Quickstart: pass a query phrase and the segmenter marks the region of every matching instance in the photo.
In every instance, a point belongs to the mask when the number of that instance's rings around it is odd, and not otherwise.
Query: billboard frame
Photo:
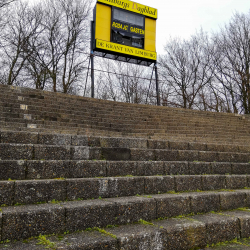
[[[96,27],[96,5],[94,9],[94,19],[91,23],[91,34],[90,49],[91,71],[91,97],[94,98],[94,57],[96,56],[108,59],[129,63],[145,66],[149,66],[154,63],[156,82],[157,104],[159,107],[160,103],[157,66],[157,53],[152,51],[145,50],[145,35],[144,38],[144,48],[142,49],[135,47],[123,45],[117,43],[96,39],[95,31]],[[112,0],[97,0],[97,4],[99,3],[104,5],[111,6],[111,22],[113,19],[113,9],[117,7],[114,4],[108,4],[105,2],[112,2]],[[144,32],[145,30],[145,17],[157,20],[157,16],[158,12],[155,8],[154,15],[156,12],[155,18],[151,17],[153,16],[148,17],[148,15],[144,15]],[[144,6],[145,8],[141,8],[140,11],[148,11],[150,14],[154,12],[148,8],[151,7]],[[110,41],[112,41],[112,29],[110,25]],[[137,14],[137,15],[142,13],[135,12],[135,10],[130,11],[124,8],[126,11],[131,12]],[[128,0],[122,0],[132,3],[140,6],[140,4],[132,2]],[[124,53],[117,52],[117,47],[119,51],[123,51]],[[113,2],[118,2],[116,1],[113,0]]]

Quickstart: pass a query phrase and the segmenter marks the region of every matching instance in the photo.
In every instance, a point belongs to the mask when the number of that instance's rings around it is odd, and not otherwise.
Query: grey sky
[[[136,2],[158,9],[157,32],[157,52],[160,54],[164,52],[164,46],[167,40],[170,36],[173,37],[188,38],[202,27],[204,31],[209,32],[213,30],[216,31],[219,27],[228,22],[235,11],[246,13],[250,10],[250,0],[133,0]],[[38,0],[28,0],[30,3],[40,1]]]
[[[209,32],[213,30],[217,31],[219,26],[223,26],[224,23],[227,23],[235,11],[246,13],[250,10],[250,0],[134,0],[137,2],[158,9],[157,32],[157,52],[162,53],[164,52],[163,48],[166,41],[170,36],[175,37],[188,38],[202,27],[205,31]]]

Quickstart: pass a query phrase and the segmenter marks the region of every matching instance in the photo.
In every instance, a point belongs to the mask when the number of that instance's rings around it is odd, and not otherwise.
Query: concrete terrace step
[[[170,134],[166,133],[162,134],[154,133],[155,134],[143,133],[129,133],[113,131],[101,130],[90,128],[84,128],[76,127],[75,129],[67,127],[60,127],[56,126],[46,127],[42,127],[38,128],[36,124],[28,123],[9,123],[11,122],[5,123],[4,121],[4,125],[0,126],[2,131],[12,131],[35,132],[64,134],[68,134],[87,135],[117,137],[122,138],[120,137],[131,138],[149,138],[157,140],[161,140],[184,141],[206,143],[220,144],[243,145],[248,144],[250,140],[243,136],[233,136],[237,138],[232,138],[228,137],[226,138],[210,137],[209,135],[205,135],[193,134],[187,135],[189,134]]]
[[[109,148],[82,146],[46,145],[36,144],[22,144],[0,143],[0,159],[3,160],[98,160],[121,161],[183,161],[224,162],[250,163],[250,153],[226,152],[207,151],[189,150],[154,149],[126,148]]]
[[[223,250],[234,249],[242,250],[249,249],[250,243],[248,237],[250,236],[249,231],[249,222],[250,218],[248,209],[244,211],[236,210],[232,212],[211,213],[200,215],[169,219],[155,220],[149,222],[141,220],[140,223],[136,223],[132,225],[117,226],[103,229],[95,228],[80,232],[71,234],[64,234],[52,236],[41,236],[36,239],[32,239],[26,242],[6,243],[1,247],[5,249],[22,250],[33,250],[46,249],[49,245],[55,249],[61,249],[70,250],[75,249],[90,250],[102,250],[106,249],[115,250],[134,250],[141,249],[156,250],[199,249],[204,249],[207,245],[231,241],[238,243],[225,244],[220,247],[205,249],[219,249]],[[228,248],[224,245],[228,245],[233,248]]]
[[[199,191],[231,190],[243,188],[247,190],[250,186],[250,175],[231,175],[227,176],[219,175],[187,175],[189,176],[183,175],[181,176],[149,176],[121,177],[91,178],[63,179],[27,180],[5,181],[0,181],[1,198],[0,199],[0,206],[11,206],[17,204],[33,204],[50,202],[54,200],[59,201],[71,201],[80,199],[82,200],[102,198],[112,198],[119,197],[162,194],[170,192],[171,193],[194,191],[201,190]]]
[[[131,133],[134,132],[132,129],[123,131],[119,129],[110,129],[110,125],[108,123],[106,127],[102,126],[73,124],[68,124],[60,125],[55,122],[51,122],[52,125],[45,125],[49,123],[45,121],[26,121],[26,123],[19,123],[9,122],[2,128],[12,126],[14,131],[16,126],[18,130],[21,126],[23,131],[38,131],[40,132],[48,130],[58,131],[59,132],[68,130],[70,134],[69,128],[76,131],[75,133],[82,134],[80,133],[85,133],[86,130],[93,130],[93,132],[100,131],[103,136],[110,134],[113,136],[119,136],[119,134],[129,137],[142,137],[146,138],[150,136],[154,138],[163,138],[176,137],[174,138],[183,137],[195,137],[193,140],[198,140],[205,141],[201,138],[206,138],[205,140],[210,140],[216,142],[226,143],[228,141],[233,142],[236,144],[241,142],[246,143],[244,142],[249,142],[250,138],[247,139],[247,137],[229,133],[229,134],[225,133],[222,135],[214,133],[207,134],[196,131],[195,130],[192,134],[189,130],[188,132],[182,131],[176,131],[158,134],[158,130],[156,134],[155,131],[150,132],[150,130],[141,130],[136,133]],[[190,138],[191,142],[192,138]]]
[[[84,117],[86,118],[84,119],[91,118],[89,117],[104,120],[104,118],[106,122],[118,122],[123,120],[126,124],[126,118],[121,116],[122,112],[116,111],[116,115],[112,116],[113,115],[105,110],[101,111],[99,110],[98,114],[93,115],[92,111],[88,109],[81,111],[75,111],[71,109],[65,110],[66,114],[63,110],[55,108],[50,108],[41,104],[41,107],[37,106],[23,105],[27,107],[24,111],[20,111],[22,104],[18,104],[13,105],[10,107],[6,107],[2,110],[7,113],[11,112],[12,113],[18,113],[22,112],[29,113],[35,115],[37,119],[43,119],[47,117],[53,117],[57,116],[59,119],[61,115],[66,116],[71,119],[74,117],[76,119],[78,116],[79,118]],[[175,118],[175,121],[171,121],[163,119],[160,119],[157,123],[155,118],[148,118],[144,121],[145,115],[135,114],[130,117],[127,121],[131,123],[140,121],[142,123],[150,125],[154,125],[156,123],[161,124],[167,126],[171,126],[180,125],[180,120],[192,126],[199,127],[196,122],[192,122],[192,119],[188,118],[186,120],[182,117],[183,118]],[[226,127],[224,123],[224,128],[228,128],[235,130],[237,129],[238,125],[242,125],[242,122],[237,122],[234,127],[231,121]],[[214,122],[205,121],[199,125],[202,127],[208,127],[209,125],[220,126]],[[247,129],[250,126],[246,126]],[[81,110],[81,108],[77,109]],[[107,120],[107,116],[109,117]]]
[[[63,113],[71,118],[73,114],[74,115],[79,116],[100,117],[103,119],[108,120],[117,119],[118,121],[122,119],[123,120],[140,121],[149,124],[153,122],[164,123],[171,125],[177,124],[180,120],[184,121],[188,121],[192,124],[197,126],[201,125],[205,125],[209,123],[216,125],[219,125],[217,120],[212,118],[202,119],[195,118],[191,114],[186,117],[182,115],[180,116],[174,114],[170,114],[173,116],[166,116],[166,113],[161,115],[153,114],[151,118],[149,114],[143,112],[143,110],[136,111],[136,112],[132,110],[126,114],[124,108],[120,109],[116,109],[110,110],[102,106],[93,109],[92,105],[88,107],[84,106],[68,106],[65,103],[61,105],[49,104],[44,104],[43,100],[39,101],[42,103],[35,102],[31,104],[30,101],[20,101],[17,99],[11,103],[8,97],[5,102],[0,102],[2,107],[2,111],[9,112],[18,112],[22,106],[26,106],[26,110],[33,113],[37,110],[37,114],[46,112],[49,117],[50,113],[56,113],[54,112]],[[226,127],[232,124],[232,128],[243,123],[245,126],[249,125],[248,120],[243,120],[233,117],[236,119],[229,120],[225,118],[224,124]],[[108,118],[105,114],[109,114]],[[221,119],[220,122],[224,122]]]
[[[30,124],[35,124],[37,128],[55,128],[59,129],[64,130],[70,127],[78,129],[85,128],[90,128],[100,130],[111,131],[109,132],[115,131],[127,133],[142,134],[151,134],[153,135],[162,133],[162,135],[169,134],[180,135],[180,134],[192,136],[196,136],[213,137],[224,140],[228,138],[232,138],[233,139],[241,137],[247,139],[248,133],[243,131],[239,132],[235,131],[226,131],[224,128],[223,133],[219,130],[211,131],[210,132],[202,129],[191,129],[187,127],[184,129],[183,127],[178,130],[178,127],[174,127],[174,129],[167,128],[161,129],[135,129],[137,128],[132,129],[136,125],[128,125],[132,128],[125,128],[124,125],[117,125],[109,123],[100,123],[92,122],[88,124],[83,121],[84,120],[79,121],[75,121],[75,123],[65,122],[52,121],[40,120],[34,120],[29,117],[31,116],[26,114],[23,118],[4,118],[4,121],[9,125],[16,126],[14,122],[18,122],[17,126],[21,125],[24,127]],[[71,121],[74,122],[74,120]]]
[[[158,176],[175,175],[250,175],[250,163],[206,162],[186,162],[170,161],[171,162],[164,161],[147,161],[149,162],[141,161],[96,161],[98,160],[90,161],[86,160],[80,161],[76,160],[72,161],[67,160],[63,161],[49,160],[41,160],[37,161],[31,160],[23,161],[25,160],[2,160],[0,163],[0,180],[19,180],[42,179],[67,178],[84,178],[107,177],[132,176],[153,176],[160,175]]]
[[[27,246],[19,242],[14,245],[7,242],[47,234],[67,234],[60,243],[54,235],[51,239],[57,243],[52,249],[155,249],[190,249],[202,248],[209,244],[242,237],[249,237],[250,210],[227,212],[231,209],[250,207],[250,120],[244,116],[232,114],[206,112],[114,102],[80,97],[31,89],[0,85],[0,207],[0,240],[10,249],[43,249],[49,245],[42,247],[35,244],[39,241],[48,244],[45,238],[33,239]],[[96,227],[105,227],[104,235],[100,235],[100,229],[95,228],[96,231],[75,233],[77,231]],[[111,224],[119,227],[109,228]]]
[[[44,91],[21,88],[17,88],[17,87],[10,91],[16,91],[19,93],[23,93],[23,94],[27,92],[33,93],[41,95],[50,97],[51,96],[57,96],[56,100],[59,101],[61,97],[62,103],[65,102],[65,99],[70,100],[74,105],[76,101],[79,100],[82,102],[86,102],[90,99],[88,98],[75,97],[63,94],[57,93],[52,93]],[[162,108],[159,108],[159,112],[164,110],[164,113],[166,109],[167,110],[171,113],[179,113],[183,115],[190,113],[199,113],[199,111],[194,111],[192,110],[188,111],[184,111],[180,109],[174,109],[164,107],[160,107]],[[93,102],[97,104],[101,103],[101,104],[105,103],[106,105],[115,106],[119,106],[123,107],[127,105],[128,104],[118,103],[114,103],[106,101],[96,100]],[[136,108],[137,106],[140,108],[152,110],[153,109],[149,106],[141,105],[132,105]],[[215,113],[208,112],[204,112],[200,115],[207,117],[205,116],[209,116],[213,117]],[[224,117],[234,117],[234,115],[232,114],[216,114],[217,116]],[[6,87],[5,90],[6,92]]]
[[[20,118],[20,120],[24,116],[29,114],[33,120],[46,120],[57,121],[80,122],[82,121],[87,122],[91,117],[91,123],[102,124],[108,123],[113,125],[113,127],[117,126],[124,124],[126,128],[136,125],[146,128],[151,129],[154,127],[160,129],[166,128],[175,130],[177,126],[180,129],[189,129],[193,128],[197,130],[208,129],[214,131],[218,131],[216,130],[222,129],[226,130],[230,132],[238,132],[242,133],[245,132],[241,130],[237,130],[238,126],[233,127],[232,126],[224,126],[224,127],[211,123],[211,125],[207,123],[198,126],[194,124],[190,121],[185,125],[180,126],[180,118],[175,123],[163,122],[163,121],[156,123],[154,119],[151,123],[150,121],[145,122],[138,120],[118,120],[115,116],[113,119],[109,118],[104,120],[99,114],[96,118],[89,115],[82,113],[78,115],[72,114],[72,110],[69,110],[70,114],[62,114],[60,110],[55,110],[51,113],[47,112],[39,112],[36,106],[33,110],[21,110],[19,105],[17,109],[10,108],[6,108],[5,112],[6,113],[2,112],[1,116],[11,118]],[[105,112],[105,117],[109,115]],[[248,131],[248,127],[246,127],[246,132]],[[240,127],[244,130],[242,126]],[[140,124],[144,124],[143,126]]]
[[[63,102],[62,103],[64,102],[65,103],[65,97],[63,98]],[[124,104],[120,104],[121,106],[124,106]],[[53,93],[54,95],[58,95],[58,94]],[[101,106],[101,102],[99,106]],[[107,102],[105,104],[108,104]],[[205,115],[208,116],[208,114]],[[225,117],[228,117],[228,116],[225,116]],[[235,118],[232,116],[232,118]],[[186,112],[187,114],[188,112]],[[195,113],[194,111],[193,113]],[[213,117],[213,115],[211,115]],[[75,106],[75,103],[74,103]],[[173,112],[170,112],[173,113]],[[185,111],[184,114],[185,114]],[[145,108],[143,107],[145,109]],[[182,115],[183,116],[183,114]],[[64,95],[65,96],[65,95]],[[72,98],[72,97],[71,97]],[[80,98],[80,97],[79,98]],[[180,111],[179,112],[180,112]],[[177,113],[177,112],[176,113]],[[183,113],[183,112],[182,112]]]
[[[108,148],[128,148],[151,149],[159,149],[182,150],[190,150],[209,151],[232,152],[242,152],[246,153],[250,152],[250,147],[248,146],[237,145],[227,144],[209,143],[189,142],[185,141],[157,140],[138,138],[107,137],[101,136],[88,136],[84,135],[64,134],[46,133],[42,132],[38,133],[27,132],[19,131],[21,132],[13,131],[0,131],[0,143],[34,144],[58,145],[77,146],[84,146]]]
[[[78,230],[83,230],[94,227],[105,227],[109,225],[119,225],[137,222],[141,219],[149,221],[161,218],[169,218],[174,216],[212,212],[210,211],[230,210],[239,208],[249,206],[249,198],[250,192],[247,190],[235,190],[234,192],[226,191],[217,193],[211,192],[202,193],[198,192],[178,194],[170,194],[154,195],[146,197],[139,196],[79,201],[71,201],[54,204],[25,205],[6,207],[2,207],[1,216],[1,241],[26,239],[33,236],[37,236],[40,234],[47,234],[68,232],[74,232]],[[238,219],[234,220],[239,223]]]
[[[179,127],[179,126],[168,127],[160,125],[154,125],[150,126],[144,125],[138,125],[129,123],[128,125],[122,124],[117,124],[110,122],[98,122],[86,120],[81,119],[77,120],[74,119],[66,121],[68,119],[62,118],[56,118],[55,116],[47,118],[46,117],[42,118],[32,118],[32,115],[28,114],[17,114],[7,113],[7,116],[12,116],[3,118],[1,119],[7,123],[11,123],[14,125],[15,122],[20,123],[27,123],[37,124],[37,127],[42,128],[53,126],[57,127],[62,129],[66,127],[87,128],[104,129],[102,130],[118,131],[128,133],[147,133],[158,134],[162,133],[164,135],[165,133],[172,134],[187,134],[196,136],[197,135],[204,135],[208,137],[228,138],[236,138],[242,136],[246,139],[249,134],[248,130],[243,130],[239,132],[238,130],[229,130],[225,128],[214,128],[210,131],[205,128],[199,128],[188,126]]]

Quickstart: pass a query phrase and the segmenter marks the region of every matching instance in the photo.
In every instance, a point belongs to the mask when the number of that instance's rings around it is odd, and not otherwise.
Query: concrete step
[[[20,109],[22,105],[20,104],[16,104],[16,107],[8,107],[4,108],[6,113],[2,113],[2,116],[10,116],[15,117],[22,113],[28,113],[34,116],[35,119],[40,120],[56,120],[60,121],[66,119],[61,117],[67,117],[66,121],[67,120],[74,120],[80,122],[83,120],[93,122],[98,120],[101,126],[102,122],[112,124],[114,128],[120,128],[121,125],[126,124],[126,127],[130,126],[141,127],[141,123],[149,129],[155,128],[173,130],[172,131],[185,129],[189,130],[192,128],[200,131],[202,130],[235,132],[245,134],[249,133],[247,127],[245,132],[243,126],[241,130],[237,130],[238,126],[233,127],[233,124],[229,124],[232,126],[218,126],[213,123],[210,124],[207,122],[203,124],[198,127],[193,123],[189,120],[181,122],[184,125],[180,125],[180,119],[176,119],[176,122],[172,123],[162,121],[161,119],[157,124],[154,118],[151,122],[144,122],[138,119],[138,115],[133,115],[137,117],[135,121],[131,118],[127,120],[125,118],[121,119],[121,114],[117,112],[117,115],[112,118],[104,118],[110,115],[106,112],[94,115],[97,117],[93,117],[93,115],[90,111],[86,112],[80,112],[77,116],[77,113],[72,111],[73,110],[68,110],[68,114],[63,114],[63,110],[55,109],[51,109],[47,107],[41,106],[44,111],[41,111],[39,107],[35,106],[28,106],[24,109]],[[118,121],[117,116],[120,116]]]
[[[91,228],[87,231],[83,231],[76,233],[61,234],[50,236],[41,236],[36,239],[32,239],[28,241],[12,243],[6,242],[0,245],[0,248],[19,250],[31,250],[46,249],[50,247],[54,249],[63,249],[67,250],[74,249],[92,250],[95,249],[101,250],[108,249],[112,250],[129,249],[133,250],[140,249],[156,250],[157,249],[161,250],[165,249],[172,250],[181,249],[179,250],[199,249],[203,249],[207,246],[219,243],[217,247],[205,248],[208,249],[219,249],[223,250],[234,249],[242,250],[249,249],[250,244],[249,235],[249,221],[250,219],[249,210],[237,210],[232,212],[211,213],[195,216],[189,216],[181,218],[177,218],[154,220],[150,222],[141,220],[137,223],[129,225],[117,226],[106,228]],[[234,243],[229,243],[231,241]]]
[[[80,160],[67,160],[63,161],[55,160],[9,160],[0,160],[0,180],[19,180],[42,179],[69,178],[84,178],[107,177],[132,176],[153,176],[160,175],[158,176],[175,175],[204,175],[202,176],[211,175],[250,175],[250,163],[206,162],[198,162],[158,161],[116,161]]]
[[[121,161],[188,161],[211,162],[229,162],[246,163],[250,162],[250,153],[226,152],[207,151],[189,150],[154,149],[128,148],[108,148],[84,146],[53,145],[27,144],[0,143],[0,159],[3,160],[98,160]]]
[[[60,178],[56,179],[32,180],[0,181],[0,189],[2,194],[0,200],[0,205],[6,205],[10,206],[16,204],[32,204],[50,202],[53,200],[61,201],[82,199],[83,200],[89,199],[106,198],[123,197],[127,196],[144,195],[162,194],[170,192],[183,192],[200,190],[204,191],[228,189],[232,190],[235,189],[250,188],[250,175],[230,175],[226,176],[220,175],[206,175],[202,176],[198,175],[191,175],[173,176],[136,176],[96,178],[86,178],[68,179]]]
[[[7,143],[30,144],[37,144],[56,145],[89,146],[93,146],[106,148],[110,147],[127,148],[159,149],[193,150],[208,151],[233,152],[242,152],[246,153],[250,152],[250,147],[248,146],[234,145],[230,144],[202,143],[196,142],[196,143],[181,141],[161,140],[157,140],[134,138],[123,138],[107,137],[79,135],[66,134],[44,133],[45,132],[36,133],[28,132],[4,131],[0,131],[0,143]]]
[[[249,250],[250,248],[250,239],[248,238],[242,238],[238,239],[236,238],[232,240],[220,243],[215,244],[211,244],[211,246],[206,248],[206,250]]]
[[[44,91],[36,90],[14,87],[16,89],[9,90],[6,88],[4,88],[5,93],[11,92],[12,93],[16,92],[18,93],[22,93],[22,95],[32,97],[27,93],[32,93],[35,95],[43,95],[43,96],[48,98],[52,96],[57,97],[55,98],[59,103],[60,99],[64,103],[66,98],[69,103],[74,103],[74,104],[79,100],[80,104],[82,102],[87,102],[91,101],[96,105],[106,103],[104,104],[116,107],[122,106],[120,107],[122,107],[130,105],[131,106],[138,109],[144,109],[153,110],[155,109],[151,107],[146,105],[133,105],[121,103],[117,103],[106,101],[98,100],[94,100],[94,101],[89,98],[76,97],[68,95],[57,93],[48,92]],[[164,107],[159,107],[158,110],[160,112],[166,112],[166,110],[170,113],[178,113],[182,115],[193,114],[200,114],[200,116],[207,117],[212,117],[217,116],[223,118],[231,118],[231,119],[235,117],[234,114],[229,114],[206,112],[201,112],[193,110],[175,109],[174,110],[170,108]]]
[[[95,227],[105,227],[109,225],[120,225],[137,222],[142,219],[148,221],[173,217],[182,215],[206,213],[220,211],[225,211],[239,208],[249,206],[249,192],[245,190],[238,190],[233,192],[222,192],[214,193],[210,192],[202,193],[196,192],[192,193],[155,195],[148,197],[132,197],[112,198],[92,200],[65,202],[57,204],[49,204],[29,205],[6,207],[2,207],[1,216],[1,241],[26,239],[33,236],[37,236],[41,234],[58,234],[66,232],[74,232],[78,230],[84,230]],[[231,231],[243,225],[248,226],[250,217],[249,212],[245,212],[243,217],[248,220],[240,222],[236,216],[224,216],[222,226],[224,230],[220,231],[221,227],[213,232],[212,228],[216,225],[218,226],[219,216],[213,214],[204,220],[202,215],[198,215],[191,217],[189,221],[200,219],[204,221],[204,230],[208,224],[212,226],[209,231],[211,242],[216,238],[225,232],[225,221],[231,221]],[[193,237],[198,238],[200,229],[194,232]],[[157,220],[159,224],[163,225],[161,220]],[[249,227],[247,231],[249,235]]]
[[[73,107],[70,107],[69,106],[69,111],[73,109],[72,108],[74,109],[72,110],[76,109],[75,103]],[[103,105],[100,104],[98,108],[100,112],[100,109],[103,109]],[[33,99],[37,101],[33,104],[39,105],[38,100],[40,99]],[[133,111],[131,111],[127,113],[130,114],[131,116],[133,115],[134,117],[135,113],[134,115]],[[65,100],[64,98],[62,103],[63,107],[65,107]],[[124,108],[119,109],[121,110],[117,109],[115,110],[117,111],[123,111],[124,113]],[[184,117],[182,113],[181,118],[184,119],[185,117],[185,115]],[[49,110],[49,105],[51,104],[47,104],[46,108],[47,107]],[[193,115],[191,114],[188,116],[186,117],[188,118]],[[27,105],[29,103],[28,99],[27,101]],[[41,100],[41,103],[45,101]],[[78,109],[82,106],[80,106],[76,108],[78,108]],[[142,109],[140,109],[139,111],[140,113]],[[166,111],[164,115],[165,117],[166,115]],[[44,107],[44,102],[43,105],[40,105]],[[233,118],[235,118],[234,120],[236,119],[234,116]],[[187,110],[186,113],[188,113]],[[144,109],[146,108],[145,106]],[[179,113],[175,114],[176,115]],[[59,105],[58,107],[60,107]],[[105,110],[107,110],[106,108]],[[171,115],[173,115],[172,113]],[[55,108],[55,105],[54,106]],[[100,113],[101,115],[101,112]]]
[[[200,130],[191,130],[187,128],[187,130],[175,130],[179,127],[175,126],[173,131],[171,131],[171,128],[165,129],[164,130],[158,129],[136,129],[136,125],[132,125],[130,128],[124,129],[124,125],[119,125],[117,128],[117,125],[109,123],[93,123],[85,124],[84,121],[72,120],[76,123],[62,122],[53,122],[53,118],[57,120],[59,118],[52,117],[48,118],[44,117],[45,121],[32,119],[32,115],[28,114],[24,114],[24,118],[5,118],[5,122],[6,121],[13,124],[8,124],[13,126],[15,122],[19,122],[19,124],[22,122],[28,123],[39,124],[35,127],[41,128],[45,127],[50,128],[59,128],[64,129],[68,126],[78,128],[82,127],[85,128],[92,127],[90,128],[109,130],[118,130],[123,131],[127,133],[146,133],[157,134],[161,133],[165,134],[165,131],[168,131],[168,135],[169,134],[177,135],[184,134],[182,135],[189,134],[189,136],[195,136],[199,135],[200,136],[203,134],[204,137],[213,137],[217,138],[224,140],[229,137],[234,138],[238,138],[242,136],[236,131],[232,134],[232,132],[226,132],[224,128],[223,133],[219,132],[212,131],[209,133],[204,127],[204,133]],[[20,114],[11,114],[7,114],[13,116]],[[51,119],[51,122],[45,120],[47,119]],[[244,133],[244,138],[246,138],[246,133]],[[26,125],[22,125],[23,127],[28,126]],[[240,132],[243,133],[244,131]]]

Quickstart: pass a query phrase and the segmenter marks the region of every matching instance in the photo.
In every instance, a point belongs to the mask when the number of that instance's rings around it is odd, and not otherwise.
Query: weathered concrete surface
[[[199,162],[191,162],[190,164],[189,162],[190,174],[192,175],[196,175],[211,174],[212,172],[211,163]]]
[[[87,178],[107,176],[106,165],[106,161],[88,161],[83,160],[79,161],[71,161],[70,163],[69,176],[72,178]]]
[[[11,143],[28,144],[37,144],[38,142],[38,133],[22,132],[14,132],[2,131],[1,134],[1,143]]]
[[[47,145],[34,145],[34,159],[39,160],[70,160],[71,158],[71,147],[69,146],[65,146]]]
[[[190,198],[188,194],[177,194],[175,195],[166,194],[162,195],[154,195],[152,196],[155,200],[157,204],[157,217],[159,218],[172,217],[184,214],[190,214],[191,212],[190,202]]]
[[[106,249],[115,250],[119,250],[117,240],[109,236],[100,233],[95,231],[91,232],[84,232],[64,235],[64,234],[56,236],[45,236],[50,243],[51,244],[51,248],[55,249],[74,250],[80,249],[85,250],[108,250]],[[26,250],[35,250],[48,249],[48,246],[39,244],[39,240],[35,239],[26,242],[22,242],[10,243],[0,244],[0,249]]]
[[[153,198],[141,197],[124,197],[120,198],[114,198],[108,199],[106,200],[115,204],[117,208],[116,213],[112,213],[115,218],[116,224],[124,224],[136,222],[140,220],[140,219],[147,220],[152,220],[157,218],[156,207],[156,202]]]
[[[160,221],[155,222],[156,225],[161,228],[162,233],[163,237],[163,243],[164,249],[176,250],[177,249],[190,249],[198,247],[206,247],[206,228],[205,223],[198,221],[190,220],[185,218],[183,219],[172,219]]]
[[[223,162],[223,163],[212,162],[211,164],[212,168],[212,174],[219,174],[223,175],[227,174],[231,174],[232,170],[231,167],[231,163],[227,163]]]
[[[206,242],[208,245],[220,242],[229,241],[240,237],[240,226],[238,220],[238,218],[216,214],[208,214],[206,215],[196,215],[191,217],[192,219],[197,220],[205,224],[206,230]]]
[[[176,190],[177,192],[184,191],[189,191],[202,190],[201,176],[191,175],[187,176],[175,176],[176,186]]]
[[[166,170],[166,174],[173,175],[186,175],[190,174],[190,171],[188,162],[184,161],[185,162],[172,161],[174,162],[164,162],[164,163]]]
[[[61,203],[65,209],[66,222],[66,227],[67,231],[73,232],[79,230],[85,230],[86,228],[99,227],[104,227],[107,225],[116,225],[115,215],[117,215],[117,207],[113,206],[112,202],[101,200],[90,200],[86,201],[82,201],[74,202]]]
[[[9,206],[13,205],[14,201],[14,184],[16,184],[12,181],[1,181],[0,184],[0,205],[9,205]]]
[[[229,189],[241,189],[248,186],[247,179],[246,175],[236,175],[238,176],[234,175],[230,176],[231,175],[227,175],[226,178],[226,188]]]
[[[38,205],[21,206],[11,207],[2,207],[2,241],[7,240],[24,239],[41,234],[61,233],[65,232],[65,226],[64,222],[65,214],[64,209],[61,205],[47,204],[42,204]]]
[[[66,145],[70,146],[71,144],[71,135],[53,134],[51,134],[39,133],[39,137],[38,144],[49,145]]]
[[[207,191],[210,190],[216,190],[225,189],[226,187],[225,176],[221,175],[205,175],[203,176],[202,177],[202,182],[203,190]]]
[[[66,189],[66,182],[63,180],[24,180],[20,181],[16,181],[15,184],[15,190],[14,199],[15,203],[24,204],[32,204],[42,202],[48,202],[54,200],[58,201],[62,201],[66,200],[67,196]]]
[[[159,176],[153,177],[155,176],[151,176],[149,177],[145,177],[145,194],[156,194],[165,193],[169,191],[173,191],[175,188],[174,177],[172,176]]]
[[[32,160],[33,156],[33,145],[31,144],[14,144],[0,143],[0,160]]]
[[[70,177],[70,173],[69,172],[72,168],[73,163],[70,162],[72,161],[48,160],[36,160],[32,161],[27,161],[26,166],[27,164],[27,179],[48,179],[61,178],[66,178]],[[21,178],[24,179],[26,178]]]
[[[228,210],[235,209],[241,207],[245,207],[246,203],[246,193],[244,192],[219,192],[220,196],[221,209],[224,210]]]
[[[191,211],[196,214],[199,213],[205,213],[213,211],[219,211],[220,209],[220,195],[215,193],[209,192],[205,192],[207,193],[196,193],[190,194],[191,202]]]
[[[151,161],[139,161],[141,162],[137,162],[137,174],[135,175],[142,176],[149,176],[160,175],[164,175],[166,171],[165,170],[164,164],[163,162]]]
[[[108,176],[111,177],[120,176],[124,176],[128,175],[137,176],[135,175],[144,176],[146,172],[140,169],[139,171],[139,167],[140,165],[142,169],[143,168],[142,164],[138,164],[139,166],[137,167],[137,162],[130,162],[132,161],[127,162],[113,161],[108,161],[106,165],[107,169],[107,175],[104,176]],[[163,172],[162,170],[161,174]],[[99,175],[94,175],[97,176]]]
[[[119,249],[124,249],[135,250],[142,249],[140,250],[147,249],[151,250],[156,249],[162,250],[166,248],[164,248],[164,240],[162,230],[156,227],[151,226],[147,225],[142,225],[138,224],[136,225],[131,225],[109,229],[105,229],[110,233],[116,235],[118,243]]]

